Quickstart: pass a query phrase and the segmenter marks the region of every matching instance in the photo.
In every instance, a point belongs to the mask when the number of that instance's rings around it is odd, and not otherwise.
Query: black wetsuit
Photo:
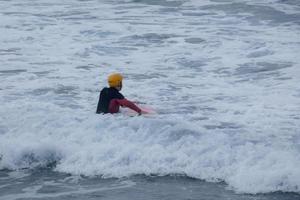
[[[97,109],[96,113],[98,114],[103,113],[109,113],[109,106],[112,99],[124,99],[124,97],[117,89],[112,87],[108,88],[104,87],[100,93]]]

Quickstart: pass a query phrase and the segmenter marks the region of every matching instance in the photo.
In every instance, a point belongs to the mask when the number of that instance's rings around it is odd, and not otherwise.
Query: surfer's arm
[[[118,105],[127,107],[135,111],[140,114],[142,113],[142,110],[132,102],[124,98],[125,99],[114,99],[115,103],[116,101]],[[110,106],[111,113],[116,113],[112,110],[115,110]]]

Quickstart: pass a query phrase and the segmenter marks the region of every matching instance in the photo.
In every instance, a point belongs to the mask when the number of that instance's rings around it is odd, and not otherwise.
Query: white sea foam
[[[136,174],[181,174],[210,181],[225,181],[234,191],[251,193],[280,191],[300,192],[300,137],[299,133],[300,123],[300,91],[299,24],[296,19],[299,15],[299,6],[287,4],[283,13],[277,1],[260,2],[256,1],[244,1],[236,6],[225,6],[231,2],[192,1],[179,3],[170,1],[133,3],[129,1],[82,2],[73,0],[66,3],[55,1],[32,4],[21,1],[3,2],[0,6],[0,28],[1,54],[0,79],[0,168],[14,169],[41,167],[56,164],[55,170],[74,174],[99,175],[106,177],[121,177]],[[94,115],[99,91],[106,83],[106,76],[115,70],[125,74],[123,94],[130,99],[145,103],[155,108],[159,114],[155,116],[128,117],[121,115]],[[268,7],[266,15],[261,12]],[[273,13],[281,15],[278,19]]]

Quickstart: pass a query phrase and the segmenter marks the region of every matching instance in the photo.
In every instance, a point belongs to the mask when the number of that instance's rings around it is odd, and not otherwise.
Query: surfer
[[[119,111],[119,107],[122,106],[127,107],[135,111],[140,115],[142,114],[142,110],[132,102],[128,100],[119,92],[122,88],[122,84],[123,76],[118,73],[114,73],[116,74],[111,74],[108,78],[108,82],[109,88],[106,87],[101,90],[100,94],[97,108],[96,113],[98,114],[102,114],[111,113],[111,114],[120,112]]]

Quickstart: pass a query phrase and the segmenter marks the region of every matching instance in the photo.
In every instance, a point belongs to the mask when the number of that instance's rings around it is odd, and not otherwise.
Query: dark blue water
[[[232,200],[295,200],[300,198],[300,195],[295,193],[286,193],[278,192],[266,194],[237,194],[230,190],[225,183],[210,183],[203,181],[182,176],[168,175],[170,176],[146,176],[140,175],[124,178],[110,178],[75,176],[68,174],[60,173],[47,169],[30,170],[10,171],[4,170],[0,171],[0,199],[7,200],[21,199],[24,200],[34,199],[38,200],[55,199],[59,200],[63,199],[68,200],[86,200],[107,199],[111,200],[118,199],[130,200],[135,199],[158,200],[162,199],[179,200],[215,200],[219,199]]]

